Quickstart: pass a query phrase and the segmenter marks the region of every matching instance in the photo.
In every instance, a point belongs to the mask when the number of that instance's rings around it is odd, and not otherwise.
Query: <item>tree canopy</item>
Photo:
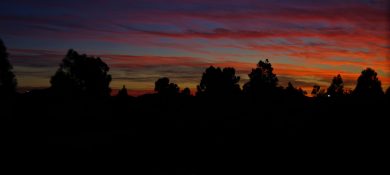
[[[272,65],[267,58],[265,61],[260,60],[255,69],[252,69],[251,73],[248,75],[250,79],[249,82],[246,83],[243,88],[244,92],[245,93],[252,96],[257,96],[261,94],[264,95],[276,89],[276,88],[278,84],[278,80],[277,75],[273,73],[273,69]]]
[[[62,61],[59,68],[55,74],[51,79],[51,88],[55,93],[60,95],[81,96],[91,96],[98,97],[109,96],[111,91],[109,87],[111,80],[111,75],[108,74],[109,68],[107,64],[102,61],[99,57],[88,56],[84,54],[80,55],[75,50],[70,49],[65,57]]]
[[[202,76],[201,82],[200,83],[197,87],[197,95],[214,96],[231,96],[238,95],[241,91],[240,87],[238,83],[241,77],[237,76],[236,77],[236,72],[234,68],[227,67],[222,69],[218,67],[216,68],[212,66],[210,66],[210,67],[206,69]]]
[[[16,92],[16,88],[17,82],[14,74],[12,71],[13,67],[10,63],[8,59],[9,53],[8,55],[6,47],[1,39],[0,40],[0,97],[8,97],[14,95]]]
[[[180,89],[177,84],[173,83],[170,83],[170,82],[169,78],[165,77],[158,79],[155,83],[155,87],[154,89],[158,94],[163,95],[170,96],[174,96],[179,94]]]
[[[344,85],[343,80],[340,74],[339,74],[333,78],[331,84],[328,88],[327,90],[327,94],[331,97],[339,97],[343,95],[344,93]]]
[[[381,86],[381,81],[378,79],[376,71],[370,68],[367,68],[361,72],[361,74],[358,79],[357,82],[356,88],[354,89],[353,93],[355,96],[366,97],[378,97],[383,95],[384,93]]]

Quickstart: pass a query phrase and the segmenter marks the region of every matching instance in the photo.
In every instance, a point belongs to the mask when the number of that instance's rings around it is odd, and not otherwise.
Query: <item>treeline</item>
[[[195,93],[196,97],[224,98],[237,97],[241,96],[255,100],[262,98],[280,98],[285,97],[298,98],[302,98],[308,93],[299,88],[295,88],[290,81],[287,87],[278,86],[278,78],[273,72],[273,68],[270,62],[267,60],[260,60],[256,67],[249,74],[249,81],[241,88],[239,84],[240,77],[236,75],[235,69],[230,67],[223,68],[210,66],[205,71]],[[100,98],[109,97],[111,93],[110,83],[112,78],[109,72],[109,66],[98,57],[94,57],[78,53],[71,49],[66,55],[55,74],[50,78],[51,87],[43,90],[33,90],[24,95],[41,95],[62,98],[78,98],[82,97],[91,98]],[[345,90],[343,80],[340,74],[335,76],[327,89],[321,89],[319,85],[314,85],[311,94],[316,97],[323,98],[332,98],[334,99],[353,96],[353,97],[377,99],[385,98],[385,93],[388,98],[390,91],[390,87],[384,92],[380,82],[374,69],[367,68],[361,72],[357,81],[356,86],[353,91]],[[12,65],[9,63],[7,50],[3,42],[0,42],[0,97],[4,97],[8,98],[16,95],[17,83],[15,76],[12,71]],[[190,88],[184,88],[181,92],[178,85],[170,82],[169,78],[164,77],[156,80],[154,89],[157,94],[167,97],[186,96],[191,96]],[[128,96],[126,87],[124,86],[118,92],[117,96],[123,98]]]

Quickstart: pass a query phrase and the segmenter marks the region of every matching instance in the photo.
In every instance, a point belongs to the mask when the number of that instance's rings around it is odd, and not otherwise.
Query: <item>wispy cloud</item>
[[[111,72],[115,75],[112,86],[119,87],[124,83],[135,90],[151,89],[154,79],[160,76],[169,76],[186,86],[196,86],[204,68],[210,65],[236,67],[245,81],[247,74],[260,58],[269,58],[275,67],[275,71],[286,81],[293,79],[301,86],[312,84],[326,84],[336,73],[342,73],[347,82],[354,82],[362,68],[372,67],[378,71],[384,86],[390,86],[390,47],[389,0],[347,0],[343,1],[335,0],[321,1],[291,0],[285,1],[261,0],[257,1],[245,0],[241,1],[229,0],[225,1],[191,0],[182,1],[176,0],[161,1],[153,0],[136,0],[132,1],[122,0],[111,1],[99,0],[86,0],[81,2],[74,0],[60,1],[38,0],[34,1],[22,0],[15,1],[5,0],[0,3],[0,33],[10,49],[11,59],[19,76],[24,76],[20,82],[26,86],[39,86],[31,80],[35,76],[42,78],[35,82],[43,82],[42,77],[50,77],[47,70],[29,76],[24,69],[55,70],[66,52],[60,43],[74,44],[91,54],[102,57],[111,67]],[[36,49],[37,43],[43,43],[40,51]]]

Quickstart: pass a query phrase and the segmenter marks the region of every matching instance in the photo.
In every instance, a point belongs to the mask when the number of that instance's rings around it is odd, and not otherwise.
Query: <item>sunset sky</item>
[[[280,85],[285,86],[290,80],[294,86],[305,88],[309,93],[314,84],[328,87],[333,76],[341,73],[347,88],[354,88],[357,78],[362,70],[367,67],[373,67],[378,73],[384,90],[390,86],[390,16],[389,11],[390,1],[386,0],[222,0],[67,0],[0,0],[0,36],[6,45],[18,80],[18,85],[21,90],[46,87],[50,86],[50,78],[55,72],[68,49],[72,48],[81,53],[101,57],[110,67],[112,77],[111,88],[117,89],[125,85],[133,96],[153,90],[156,79],[163,77],[168,77],[182,88],[188,87],[194,90],[199,82],[203,71],[210,65],[236,68],[241,78],[241,85],[249,80],[247,75],[260,59],[269,59],[280,81]]]

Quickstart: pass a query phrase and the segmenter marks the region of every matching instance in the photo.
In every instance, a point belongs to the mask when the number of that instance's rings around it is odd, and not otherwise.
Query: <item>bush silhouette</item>
[[[155,83],[155,87],[154,89],[158,94],[166,96],[174,96],[179,94],[180,89],[177,84],[171,83],[170,82],[169,78],[165,77],[158,79]]]
[[[9,97],[15,95],[16,91],[16,89],[17,81],[16,81],[14,73],[12,71],[13,67],[10,63],[8,59],[8,55],[7,50],[2,40],[0,38],[0,98],[5,97]]]
[[[362,71],[357,81],[357,83],[356,87],[353,92],[353,95],[361,97],[369,98],[376,98],[382,96],[384,93],[381,86],[381,81],[378,79],[377,74],[374,70],[370,68],[366,68],[366,69]]]
[[[239,85],[238,83],[240,79],[240,77],[235,75],[236,72],[234,68],[227,67],[222,69],[218,67],[216,68],[212,66],[210,66],[210,67],[206,69],[202,76],[201,82],[200,83],[197,87],[197,95],[200,96],[212,96],[216,97],[229,96],[234,96],[239,94],[241,90]]]
[[[332,81],[330,86],[329,86],[327,90],[327,94],[331,97],[340,97],[344,95],[344,84],[342,78],[340,74],[338,74],[338,75],[334,77]]]
[[[75,50],[70,49],[60,65],[60,66],[56,73],[51,79],[51,89],[56,95],[65,96],[78,96],[101,97],[105,97],[110,96],[111,88],[110,90],[109,86],[111,79],[111,75],[108,74],[109,68],[107,64],[105,63],[98,57],[97,58],[88,56],[84,54],[82,55],[78,54]]]
[[[245,94],[256,97],[259,96],[266,96],[274,94],[277,88],[278,80],[277,76],[273,72],[273,68],[271,64],[271,62],[270,64],[267,58],[265,61],[260,60],[258,64],[257,65],[256,69],[252,69],[252,71],[249,75],[250,80],[244,85],[243,90]]]

